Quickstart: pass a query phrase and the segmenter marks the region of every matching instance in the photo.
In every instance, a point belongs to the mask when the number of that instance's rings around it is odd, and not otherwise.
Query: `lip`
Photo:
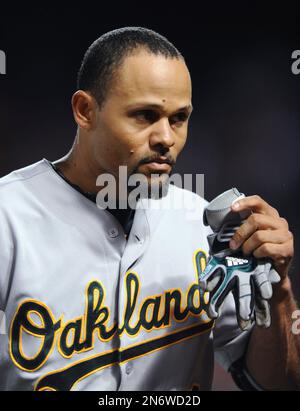
[[[170,163],[162,162],[158,160],[158,161],[151,162],[143,164],[143,166],[144,166],[155,171],[167,172],[170,171],[171,167]]]

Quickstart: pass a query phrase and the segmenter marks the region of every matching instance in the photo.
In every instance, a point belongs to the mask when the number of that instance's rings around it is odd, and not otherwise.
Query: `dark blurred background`
[[[235,186],[248,195],[257,193],[276,208],[287,219],[296,238],[296,253],[300,227],[298,212],[300,169],[299,165],[300,95],[300,75],[294,75],[291,70],[293,51],[300,48],[299,12],[293,5],[277,6],[271,3],[240,2],[239,6],[233,3],[213,2],[208,5],[168,2],[128,2],[120,4],[91,1],[68,6],[42,5],[1,5],[0,24],[0,49],[5,51],[7,58],[6,75],[0,75],[0,176],[44,158],[54,160],[64,155],[72,144],[76,129],[70,106],[71,95],[76,89],[76,76],[83,55],[90,43],[106,31],[125,26],[144,26],[165,35],[184,55],[192,75],[194,111],[191,120],[188,143],[178,162],[175,173],[205,173],[205,197],[209,200],[224,190]],[[224,372],[217,367],[214,388],[225,390],[235,389],[234,385]],[[297,253],[291,273],[295,294],[300,297],[299,253]]]

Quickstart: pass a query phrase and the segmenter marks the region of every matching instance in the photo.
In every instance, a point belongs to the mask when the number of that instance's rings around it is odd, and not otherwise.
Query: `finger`
[[[206,285],[206,291],[211,292],[218,286],[220,285],[224,277],[224,276],[221,270],[218,270],[214,275],[207,280]]]
[[[246,321],[240,318],[238,318],[238,322],[239,326],[243,331],[250,330],[252,325],[252,323],[251,319],[247,320]]]
[[[200,274],[199,279],[199,287],[205,291],[213,291],[215,287],[220,284],[223,280],[226,272],[226,267],[221,265],[214,266],[210,262],[206,267],[204,271]]]
[[[242,248],[243,252],[245,256],[252,254],[255,250],[265,243],[282,244],[290,240],[292,237],[290,232],[282,229],[278,230],[260,230],[255,232],[243,243]]]
[[[278,211],[259,196],[257,195],[252,195],[254,196],[249,196],[239,200],[232,205],[232,210],[235,211],[242,211],[247,209],[251,209],[252,211],[257,212],[263,214],[267,214],[276,217],[280,216],[279,215]]]
[[[268,272],[261,271],[253,275],[253,279],[255,288],[255,295],[259,294],[261,298],[265,299],[266,300],[271,298],[273,293],[272,287],[270,282],[268,278]]]
[[[239,326],[242,330],[247,330],[251,325],[251,315],[253,308],[254,303],[253,296],[253,285],[249,283],[249,276],[246,276],[245,282],[243,283],[240,282],[241,276],[239,279],[239,284],[233,288],[233,294],[235,302],[236,308],[236,313],[237,319]],[[241,273],[244,274],[246,273]]]
[[[239,315],[242,320],[247,321],[250,319],[253,307],[252,287],[251,286],[249,281],[249,277],[247,275],[248,281],[246,282],[239,281],[239,287],[238,291],[239,297],[238,295],[239,301]]]
[[[210,295],[209,316],[212,318],[216,318],[219,314],[219,312],[220,308],[228,294],[233,290],[237,281],[235,277],[233,277],[225,286],[226,280],[225,281],[224,286],[226,287],[219,287],[214,290]]]
[[[270,327],[271,323],[271,319],[270,308],[268,301],[262,299],[258,296],[256,296],[255,299],[255,316],[256,324],[261,327],[266,328]]]
[[[281,278],[277,271],[273,268],[271,268],[269,275],[269,280],[271,284],[275,284],[280,282],[281,280]]]
[[[288,274],[290,267],[294,254],[294,246],[293,235],[289,232],[290,239],[285,242],[281,244],[264,243],[260,246],[253,252],[253,256],[257,258],[262,258],[267,257],[272,259],[274,263],[274,267],[277,272],[281,278],[285,278]]]
[[[230,248],[235,249],[241,246],[255,231],[271,229],[271,230],[280,229],[286,229],[285,220],[280,218],[275,218],[268,215],[264,215],[255,213],[250,215],[247,219],[238,229],[233,236],[230,242]]]
[[[263,244],[254,251],[253,255],[257,258],[261,258],[268,257],[272,259],[274,261],[286,260],[286,261],[292,258],[293,256],[293,242],[294,241],[290,240],[282,244],[265,243]]]

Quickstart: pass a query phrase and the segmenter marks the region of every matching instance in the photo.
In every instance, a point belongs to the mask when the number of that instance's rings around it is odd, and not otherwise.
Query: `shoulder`
[[[42,160],[28,166],[15,170],[4,177],[0,178],[0,211],[5,212],[18,206],[20,202],[33,192],[36,191],[36,185],[41,183],[45,181],[45,177],[50,170],[50,163],[45,159]],[[40,183],[37,183],[39,179]]]
[[[6,189],[10,189],[11,184],[18,184],[19,182],[23,182],[49,170],[49,163],[45,158],[35,163],[19,169],[13,171],[5,176],[0,178],[0,192]]]

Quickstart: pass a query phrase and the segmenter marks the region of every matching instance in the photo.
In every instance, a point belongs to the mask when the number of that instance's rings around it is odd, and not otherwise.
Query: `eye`
[[[183,123],[188,120],[189,115],[188,117],[187,113],[183,112],[180,112],[170,118],[170,124],[179,124]]]
[[[159,116],[155,111],[151,110],[141,110],[137,111],[133,114],[134,118],[138,120],[138,121],[152,123],[156,121],[159,117]]]

